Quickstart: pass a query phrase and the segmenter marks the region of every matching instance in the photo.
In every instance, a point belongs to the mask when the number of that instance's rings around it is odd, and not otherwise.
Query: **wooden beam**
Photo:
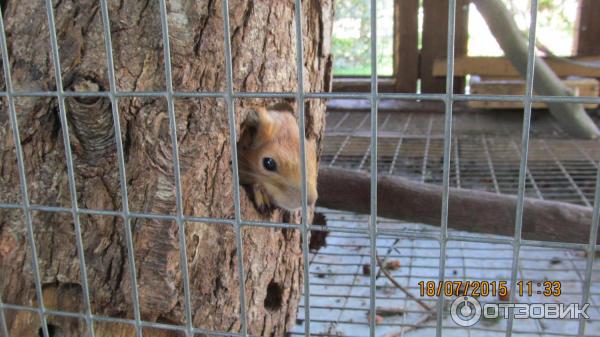
[[[463,76],[469,74],[508,78],[512,77],[517,78],[521,77],[520,73],[514,68],[509,60],[504,57],[456,57],[455,62],[454,71],[456,76]],[[600,68],[596,68],[586,67],[552,58],[543,58],[546,62],[559,77],[575,76],[590,77],[600,77]],[[438,58],[433,63],[432,73],[434,77],[445,77],[446,73],[446,58]],[[573,57],[574,60],[589,61],[600,61],[600,56],[586,56],[582,57]]]
[[[575,40],[576,46],[576,54],[581,56],[586,55],[596,55],[600,54],[600,43],[598,43],[598,38],[600,35],[600,20],[597,19],[600,14],[600,1],[596,0],[580,0],[580,9],[578,15],[577,39]]]
[[[421,89],[422,93],[441,93],[445,92],[445,79],[433,78],[431,70],[433,61],[437,58],[445,58],[447,45],[447,16],[448,0],[424,0],[423,5],[424,9],[421,56],[420,63]]]
[[[445,79],[437,78],[432,75],[432,69],[434,60],[446,57],[447,41],[448,9],[448,0],[423,0],[424,13],[422,46],[420,64],[421,90],[424,93],[442,93],[446,91],[445,84]],[[456,0],[455,46],[455,57],[466,55],[467,48],[468,26],[468,12],[469,0]],[[458,77],[455,81],[455,92],[460,93],[464,87],[464,79]]]
[[[371,86],[370,77],[333,77],[333,92],[370,92]],[[395,83],[394,79],[390,78],[378,78],[378,92],[394,92],[395,87]]]
[[[470,84],[471,94],[478,95],[523,95],[525,92],[525,82],[522,80],[495,80],[479,81],[471,80]],[[585,79],[563,80],[563,85],[571,90],[575,96],[592,97],[598,97],[599,93],[599,81],[593,78],[583,78]],[[500,109],[522,109],[524,104],[520,101],[468,101],[467,106],[471,108]],[[532,108],[547,108],[547,104],[542,102],[534,102]],[[599,106],[598,104],[584,104],[584,108],[593,109]]]
[[[394,0],[394,61],[395,89],[397,92],[410,93],[416,92],[419,73],[418,65],[419,61],[418,38],[418,20],[419,0]]]

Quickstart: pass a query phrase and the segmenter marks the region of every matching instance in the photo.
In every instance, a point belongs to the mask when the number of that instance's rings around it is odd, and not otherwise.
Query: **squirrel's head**
[[[276,104],[266,108],[260,107],[251,110],[243,124],[243,133],[238,144],[240,183],[260,185],[267,194],[272,204],[287,210],[296,210],[301,207],[302,182],[299,131],[291,106],[284,104]],[[312,206],[317,198],[316,180],[317,172],[317,163],[315,142],[311,140],[305,140],[307,193],[307,203]]]

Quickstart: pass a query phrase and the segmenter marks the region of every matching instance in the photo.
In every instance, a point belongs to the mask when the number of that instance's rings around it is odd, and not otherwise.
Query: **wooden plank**
[[[513,77],[517,78],[522,77],[507,59],[503,57],[457,57],[455,61],[454,73],[458,76],[462,76],[470,74],[485,76],[508,77]],[[600,68],[593,68],[562,61],[558,59],[544,59],[547,63],[559,77],[575,76],[588,77],[600,77]],[[445,77],[446,73],[446,58],[438,58],[433,63],[432,75],[435,77]],[[586,56],[582,57],[574,57],[573,60],[590,61],[600,61],[600,56]]]
[[[447,45],[447,16],[448,0],[424,0],[423,5],[424,9],[421,57],[420,64],[421,86],[421,91],[425,93],[440,93],[445,92],[445,79],[433,78],[431,69],[433,62],[436,58],[445,58]]]
[[[577,55],[600,55],[600,43],[598,43],[598,38],[600,35],[600,21],[598,18],[600,14],[600,1],[596,0],[581,0],[580,5],[580,9],[578,15],[577,37],[575,41],[576,45],[575,50]]]
[[[448,9],[448,0],[424,0],[423,5],[424,13],[422,46],[420,64],[421,90],[424,93],[441,93],[445,92],[445,79],[441,78],[437,78],[432,75],[433,62],[437,59],[446,57],[447,41]],[[468,25],[468,12],[469,0],[456,0],[455,46],[455,57],[466,55],[467,47]],[[461,92],[464,87],[464,80],[458,77],[455,81],[455,92]]]
[[[370,77],[334,77],[333,81],[332,92],[370,92],[371,86]],[[395,88],[395,83],[394,79],[390,78],[378,78],[378,92],[394,92]]]
[[[525,83],[521,80],[510,80],[508,81],[471,81],[470,85],[471,93],[477,95],[479,94],[484,95],[523,95],[525,91]],[[585,79],[567,80],[563,81],[564,85],[572,90],[575,96],[590,97],[598,97],[600,85],[598,80],[590,78]],[[467,105],[472,108],[507,109],[518,109],[523,107],[522,102],[518,101],[469,101]],[[533,108],[547,108],[545,103],[537,102],[533,104]],[[591,109],[596,108],[599,104],[584,104],[585,108]]]
[[[418,20],[419,0],[394,0],[394,62],[395,88],[396,92],[411,93],[417,92],[417,82],[419,74],[418,63],[419,52],[418,47]]]
[[[457,0],[456,3],[455,37],[455,57],[463,57],[467,55],[468,43],[468,23],[470,0]],[[454,93],[464,93],[464,90],[466,82],[466,78],[463,76],[455,76],[454,81]]]

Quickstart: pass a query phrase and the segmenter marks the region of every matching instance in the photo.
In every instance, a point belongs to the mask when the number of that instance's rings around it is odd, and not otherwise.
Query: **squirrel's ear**
[[[258,107],[250,109],[248,113],[246,118],[242,124],[245,134],[249,135],[251,139],[250,143],[254,146],[258,146],[259,141],[263,139],[270,139],[270,136],[274,131],[273,123],[268,111],[263,107]]]
[[[271,118],[267,110],[263,107],[258,107],[250,109],[244,122],[245,126],[252,128],[259,128],[272,123]]]

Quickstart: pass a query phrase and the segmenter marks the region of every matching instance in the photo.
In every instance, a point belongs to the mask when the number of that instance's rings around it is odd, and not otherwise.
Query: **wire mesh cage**
[[[236,92],[234,88],[228,0],[222,2],[226,79],[225,90],[221,92],[177,92],[173,85],[167,4],[160,0],[160,24],[164,49],[165,90],[158,92],[122,92],[117,89],[109,14],[107,0],[99,0],[110,90],[97,92],[73,92],[64,90],[56,26],[52,1],[45,0],[57,91],[26,92],[14,90],[4,23],[0,15],[0,41],[6,89],[0,94],[6,101],[16,152],[21,199],[15,203],[0,204],[1,209],[21,209],[25,217],[27,239],[31,248],[31,265],[37,298],[43,299],[43,286],[34,234],[33,211],[69,213],[74,226],[85,311],[76,312],[48,309],[42,299],[34,307],[0,302],[0,325],[4,336],[10,336],[5,319],[5,310],[16,310],[38,315],[41,321],[40,336],[54,336],[47,322],[49,315],[85,320],[87,336],[95,336],[95,325],[107,322],[133,325],[139,337],[150,327],[188,335],[248,336],[248,318],[245,306],[241,304],[239,315],[241,327],[239,332],[212,331],[193,325],[192,300],[185,236],[185,222],[206,222],[234,226],[239,279],[244,280],[242,229],[260,226],[298,229],[301,233],[304,271],[301,306],[291,335],[362,336],[501,335],[512,336],[599,336],[600,288],[598,281],[596,241],[600,215],[600,149],[597,142],[570,139],[553,123],[532,123],[532,103],[539,102],[600,103],[598,98],[562,96],[537,96],[533,92],[536,28],[538,0],[531,0],[526,89],[523,96],[454,94],[456,0],[449,0],[448,19],[446,92],[442,94],[406,93],[382,93],[378,91],[377,38],[370,41],[371,71],[369,93],[305,92],[302,20],[295,20],[297,92]],[[235,214],[233,219],[191,217],[184,214],[174,98],[220,98],[226,102],[230,139],[237,139],[235,100],[245,98],[295,98],[299,117],[302,190],[302,222],[300,226],[242,220],[240,208],[240,190],[236,142],[231,142],[234,187],[233,195]],[[176,193],[176,214],[152,214],[129,210],[124,147],[121,137],[115,137],[122,204],[122,211],[83,209],[78,204],[72,152],[69,136],[66,98],[100,96],[110,99],[115,135],[121,135],[118,100],[130,96],[158,97],[166,100]],[[564,289],[561,301],[590,304],[591,319],[580,318],[566,323],[548,320],[523,323],[511,317],[503,322],[488,322],[469,329],[452,324],[448,317],[448,299],[443,293],[418,301],[397,290],[378,266],[377,256],[383,256],[383,262],[397,261],[400,267],[392,273],[410,292],[419,293],[418,282],[475,279],[506,282],[508,289],[516,289],[521,280],[561,280]],[[370,172],[370,213],[367,217],[324,209],[329,223],[326,227],[308,224],[305,146],[305,104],[306,99],[352,99],[368,101],[370,112],[332,112],[328,114],[321,164]],[[173,221],[177,224],[186,325],[150,322],[141,318],[131,225],[133,217]],[[15,102],[19,97],[49,97],[57,100],[67,167],[69,191],[72,197],[69,207],[33,204],[30,198]],[[92,313],[80,219],[82,215],[115,216],[124,220],[134,319],[101,316]],[[485,190],[495,193],[517,194],[513,238],[454,231],[448,228],[450,187]],[[443,189],[440,228],[378,218],[377,180],[380,175],[401,175],[417,181],[440,185]],[[583,244],[529,240],[522,237],[524,204],[527,197],[568,202],[594,208],[589,243]],[[455,113],[456,103],[488,100],[521,102],[524,108],[522,120],[495,121],[493,126],[480,121],[490,117]],[[432,101],[444,105],[444,117],[431,113],[387,113],[379,109],[381,103],[392,100]],[[310,252],[309,236],[328,232],[326,249]],[[370,0],[370,36],[377,36],[377,8],[375,0]],[[240,303],[247,303],[245,284],[239,282]],[[302,1],[295,0],[295,18],[302,16]],[[382,319],[380,312],[394,308],[395,317]],[[509,291],[507,302],[516,302],[516,291]],[[529,297],[531,303],[544,297]]]

